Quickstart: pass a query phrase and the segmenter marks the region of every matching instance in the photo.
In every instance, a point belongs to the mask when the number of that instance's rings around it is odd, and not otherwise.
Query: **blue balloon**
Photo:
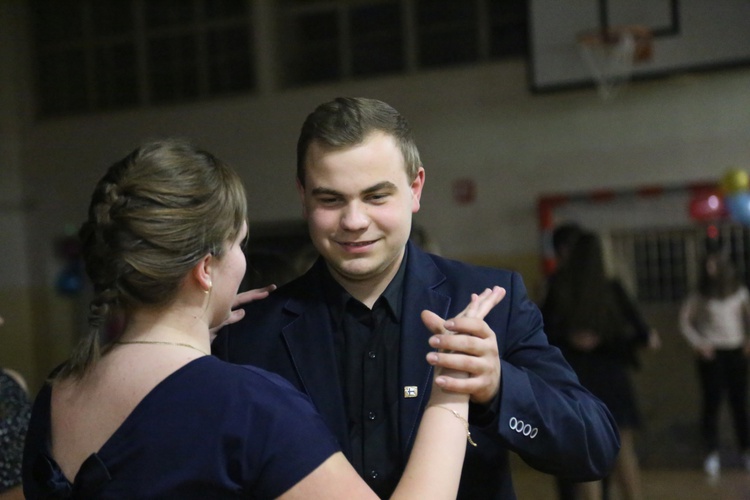
[[[55,287],[58,293],[68,296],[74,296],[80,293],[84,287],[84,279],[82,267],[78,261],[74,261],[68,263],[60,272],[56,280]]]
[[[725,201],[730,217],[735,221],[744,225],[750,225],[750,192],[745,191],[741,192],[735,193],[726,197]]]

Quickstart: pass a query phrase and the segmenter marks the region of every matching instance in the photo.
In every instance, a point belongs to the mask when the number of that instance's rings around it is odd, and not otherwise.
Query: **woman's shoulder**
[[[288,381],[279,375],[255,366],[229,363],[214,357],[209,357],[206,364],[211,373],[203,378],[207,382],[206,391],[210,394],[222,393],[223,397],[236,398],[241,398],[251,404],[265,404],[272,400],[276,405],[306,407],[312,407],[308,397],[297,389]]]
[[[714,302],[725,307],[737,307],[746,304],[750,303],[750,293],[745,285],[740,285],[730,294],[722,298],[716,299],[715,298]]]
[[[253,365],[232,363],[224,361],[213,356],[204,358],[208,363],[207,368],[212,371],[235,377],[241,381],[274,385],[279,385],[292,387],[292,385],[281,376],[269,371]]]

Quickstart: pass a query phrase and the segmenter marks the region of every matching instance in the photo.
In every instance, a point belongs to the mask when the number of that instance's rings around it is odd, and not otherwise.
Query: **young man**
[[[557,349],[548,345],[540,313],[527,296],[522,280],[517,273],[473,266],[425,253],[408,241],[413,213],[417,212],[426,175],[406,120],[388,104],[372,99],[339,98],[318,107],[303,124],[297,147],[297,184],[311,238],[321,257],[305,275],[273,292],[267,299],[248,304],[244,319],[224,329],[213,344],[215,355],[233,362],[254,364],[281,374],[310,396],[360,474],[381,497],[388,497],[402,472],[425,404],[433,366],[458,369],[470,373],[468,378],[437,377],[444,389],[471,394],[470,419],[473,446],[469,444],[458,498],[475,499],[514,499],[507,450],[518,453],[525,461],[541,471],[582,481],[594,480],[607,475],[619,448],[619,435],[606,407],[583,388]],[[491,334],[442,336],[437,344],[419,318],[425,308],[451,318],[461,310],[472,293],[498,285],[507,290],[504,300],[485,318]]]

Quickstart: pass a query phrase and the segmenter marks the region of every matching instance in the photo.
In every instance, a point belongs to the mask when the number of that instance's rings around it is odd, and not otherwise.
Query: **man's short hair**
[[[324,147],[333,149],[350,147],[361,143],[374,132],[381,132],[393,137],[396,141],[403,155],[407,176],[414,180],[421,165],[420,157],[407,120],[397,111],[386,103],[375,99],[340,97],[332,101],[319,105],[306,119],[302,127],[297,144],[297,177],[301,185],[305,185],[305,165],[307,153],[311,144],[315,142]]]

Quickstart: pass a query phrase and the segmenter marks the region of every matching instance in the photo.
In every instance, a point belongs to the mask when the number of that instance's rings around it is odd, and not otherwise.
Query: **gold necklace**
[[[112,343],[120,345],[133,344],[146,344],[169,345],[187,347],[195,350],[205,355],[210,355],[209,353],[192,345],[186,343],[159,341],[135,340],[131,341],[116,341]]]

